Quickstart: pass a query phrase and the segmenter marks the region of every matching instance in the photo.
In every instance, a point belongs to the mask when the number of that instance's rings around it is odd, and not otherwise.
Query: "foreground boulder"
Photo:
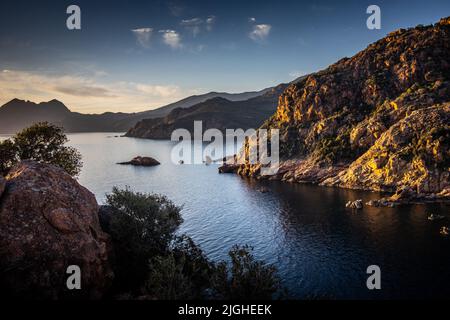
[[[87,298],[96,299],[102,296],[111,283],[113,275],[108,261],[107,248],[109,237],[101,230],[98,218],[98,206],[94,195],[80,185],[69,175],[55,166],[28,161],[24,161],[13,168],[6,177],[8,191],[3,194],[0,204],[0,284],[3,295],[23,298],[44,299]],[[69,265],[78,265],[81,270],[81,290],[68,290],[66,283],[69,276],[66,272]]]
[[[160,162],[159,162],[153,158],[149,157],[143,157],[140,156],[133,158],[131,161],[118,163],[120,165],[124,165],[143,166],[147,167],[151,166],[155,166],[160,165]]]

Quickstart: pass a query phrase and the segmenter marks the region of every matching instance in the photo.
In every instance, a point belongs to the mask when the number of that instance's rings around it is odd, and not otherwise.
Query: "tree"
[[[144,287],[144,294],[150,297],[165,300],[186,300],[201,299],[208,295],[206,293],[210,286],[210,279],[214,270],[214,264],[207,259],[203,252],[194,242],[190,237],[183,235],[176,238],[172,244],[169,253],[163,256],[157,256],[151,259],[149,263],[149,274]]]
[[[259,300],[270,300],[274,298],[274,295],[282,289],[280,281],[276,274],[277,270],[273,265],[266,265],[261,261],[256,261],[252,253],[253,248],[246,246],[235,246],[230,250],[229,255],[231,259],[231,269],[230,271],[225,261],[218,264],[212,282],[212,286],[218,298],[228,300],[246,300],[250,299]]]
[[[115,258],[114,265],[115,278],[112,294],[132,299],[137,296],[143,296],[150,299],[177,300],[210,298],[215,299],[271,299],[282,290],[275,267],[256,260],[252,254],[252,248],[247,246],[234,246],[229,253],[231,260],[231,270],[226,262],[216,264],[209,260],[201,249],[187,235],[177,236],[175,233],[182,221],[180,209],[164,196],[134,192],[127,188],[121,189],[114,187],[112,193],[107,195],[107,206],[101,215],[104,227],[112,238]]]
[[[42,122],[33,125],[16,134],[13,138],[14,145],[17,155],[16,159],[25,160],[33,160],[39,162],[52,164],[60,167],[73,176],[78,175],[82,167],[81,156],[79,152],[74,148],[65,146],[68,140],[61,127],[46,122]]]
[[[0,142],[0,175],[6,174],[9,169],[18,161],[17,151],[13,141],[9,139],[5,140]]]
[[[121,290],[132,290],[140,287],[147,278],[149,260],[155,256],[164,255],[168,252],[170,243],[174,239],[176,230],[182,222],[179,208],[164,196],[152,194],[136,193],[128,189],[119,189],[114,187],[111,194],[107,194],[107,204],[111,210],[109,229],[114,245],[116,260],[115,264],[116,286]]]

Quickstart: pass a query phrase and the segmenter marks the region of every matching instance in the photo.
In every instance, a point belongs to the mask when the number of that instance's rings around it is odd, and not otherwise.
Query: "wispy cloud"
[[[107,89],[102,87],[82,85],[78,85],[80,86],[71,87],[67,86],[55,86],[54,89],[57,93],[58,92],[74,96],[83,97],[115,97],[115,96],[111,91]]]
[[[0,70],[0,106],[12,99],[16,98],[38,102],[47,101],[57,99],[65,103],[71,110],[86,113],[99,113],[107,111],[137,112],[165,105],[171,103],[198,92],[194,90],[183,89],[173,84],[160,84],[138,83],[123,81],[108,82],[102,81],[93,74],[89,76],[78,76],[66,75],[60,76],[14,70]]]
[[[216,21],[216,17],[213,15],[211,16],[209,16],[206,20],[206,28],[208,32],[212,31],[214,25]]]
[[[303,71],[297,70],[295,70],[289,73],[289,75],[290,77],[295,79],[303,76],[307,74],[308,73]]]
[[[167,86],[155,85],[140,84],[136,84],[136,88],[141,92],[153,96],[165,97],[164,98],[175,96],[180,92],[180,88],[177,86],[171,85]]]
[[[183,20],[181,21],[180,25],[187,29],[192,35],[194,37],[195,37],[200,33],[202,25],[203,25],[204,21],[200,18],[191,18],[193,19]]]
[[[196,37],[200,32],[205,31],[210,32],[213,28],[216,21],[216,16],[212,15],[204,19],[197,17],[189,19],[181,20],[180,25],[190,32],[193,37]]]
[[[153,32],[153,28],[149,28],[148,27],[144,28],[140,28],[131,30],[135,36],[137,41],[142,47],[147,48],[150,46],[150,40]]]
[[[162,33],[163,41],[164,43],[173,49],[178,49],[182,47],[181,38],[180,34],[177,31],[168,29],[169,30],[161,30],[158,32]]]
[[[267,38],[269,35],[272,28],[272,26],[268,24],[258,24],[254,25],[252,30],[249,34],[249,37],[256,42],[264,42]]]

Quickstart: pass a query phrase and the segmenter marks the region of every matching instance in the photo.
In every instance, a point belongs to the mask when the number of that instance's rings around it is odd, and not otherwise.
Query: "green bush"
[[[274,295],[281,292],[281,284],[279,279],[276,274],[277,270],[273,265],[267,265],[262,261],[256,261],[252,253],[253,249],[247,245],[242,247],[235,245],[229,253],[231,260],[231,271],[226,262],[222,262],[217,265],[214,276],[212,281],[212,285],[217,298],[227,300],[270,300],[274,298]]]
[[[46,122],[42,122],[33,125],[16,134],[12,139],[0,143],[0,169],[3,173],[7,171],[16,163],[22,160],[33,160],[38,162],[52,164],[60,167],[73,176],[78,175],[82,167],[81,156],[77,150],[71,147],[64,146],[69,141],[61,128]]]
[[[150,260],[149,267],[149,274],[145,286],[144,295],[164,300],[184,300],[201,299],[207,297],[207,292],[210,285],[210,278],[214,270],[214,266],[206,257],[200,248],[194,243],[192,239],[186,236],[180,236],[175,240],[169,253],[164,256],[157,256]]]
[[[174,234],[182,221],[179,208],[164,196],[131,192],[128,188],[124,189],[113,188],[112,193],[107,195],[107,205],[111,207],[111,213],[109,230],[113,241],[116,259],[115,266],[116,284],[120,290],[136,289],[146,281],[149,260],[156,256],[166,254],[169,249],[169,245],[174,238]]]
[[[1,142],[0,143],[0,175],[2,175],[6,173],[18,160],[17,151],[13,141],[9,139]]]
[[[251,253],[251,248],[247,246],[241,247],[235,246],[230,252],[231,270],[226,262],[215,264],[208,259],[200,248],[187,236],[176,236],[175,233],[182,221],[179,208],[165,197],[159,195],[138,193],[125,189],[114,188],[111,194],[107,195],[107,203],[110,217],[108,227],[114,246],[115,259],[114,266],[115,276],[113,294],[128,297],[144,296],[149,299],[170,300],[201,299],[270,299],[281,289],[275,266],[267,266],[261,261],[256,261]]]

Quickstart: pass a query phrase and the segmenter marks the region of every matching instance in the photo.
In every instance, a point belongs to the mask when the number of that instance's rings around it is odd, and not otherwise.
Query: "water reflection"
[[[115,186],[129,186],[137,191],[165,194],[177,204],[183,206],[182,214],[185,221],[178,232],[188,234],[202,247],[211,259],[226,259],[228,250],[235,244],[249,244],[255,248],[255,256],[277,266],[284,283],[288,288],[293,297],[300,298],[315,296],[342,299],[450,297],[450,240],[439,235],[439,228],[445,221],[427,221],[427,213],[449,214],[448,205],[414,205],[398,208],[377,208],[367,207],[357,212],[344,208],[348,200],[362,199],[364,203],[380,196],[372,193],[307,185],[245,179],[232,175],[218,175],[216,165],[179,165],[171,162],[170,153],[174,144],[170,142],[107,137],[114,134],[93,133],[70,135],[71,144],[82,152],[84,164],[79,181],[96,195],[98,201],[103,202],[106,194]],[[160,166],[149,168],[118,166],[117,162],[128,160],[138,155],[151,156],[162,162]],[[373,264],[379,265],[382,273],[382,291],[369,291],[366,287],[367,267]]]

